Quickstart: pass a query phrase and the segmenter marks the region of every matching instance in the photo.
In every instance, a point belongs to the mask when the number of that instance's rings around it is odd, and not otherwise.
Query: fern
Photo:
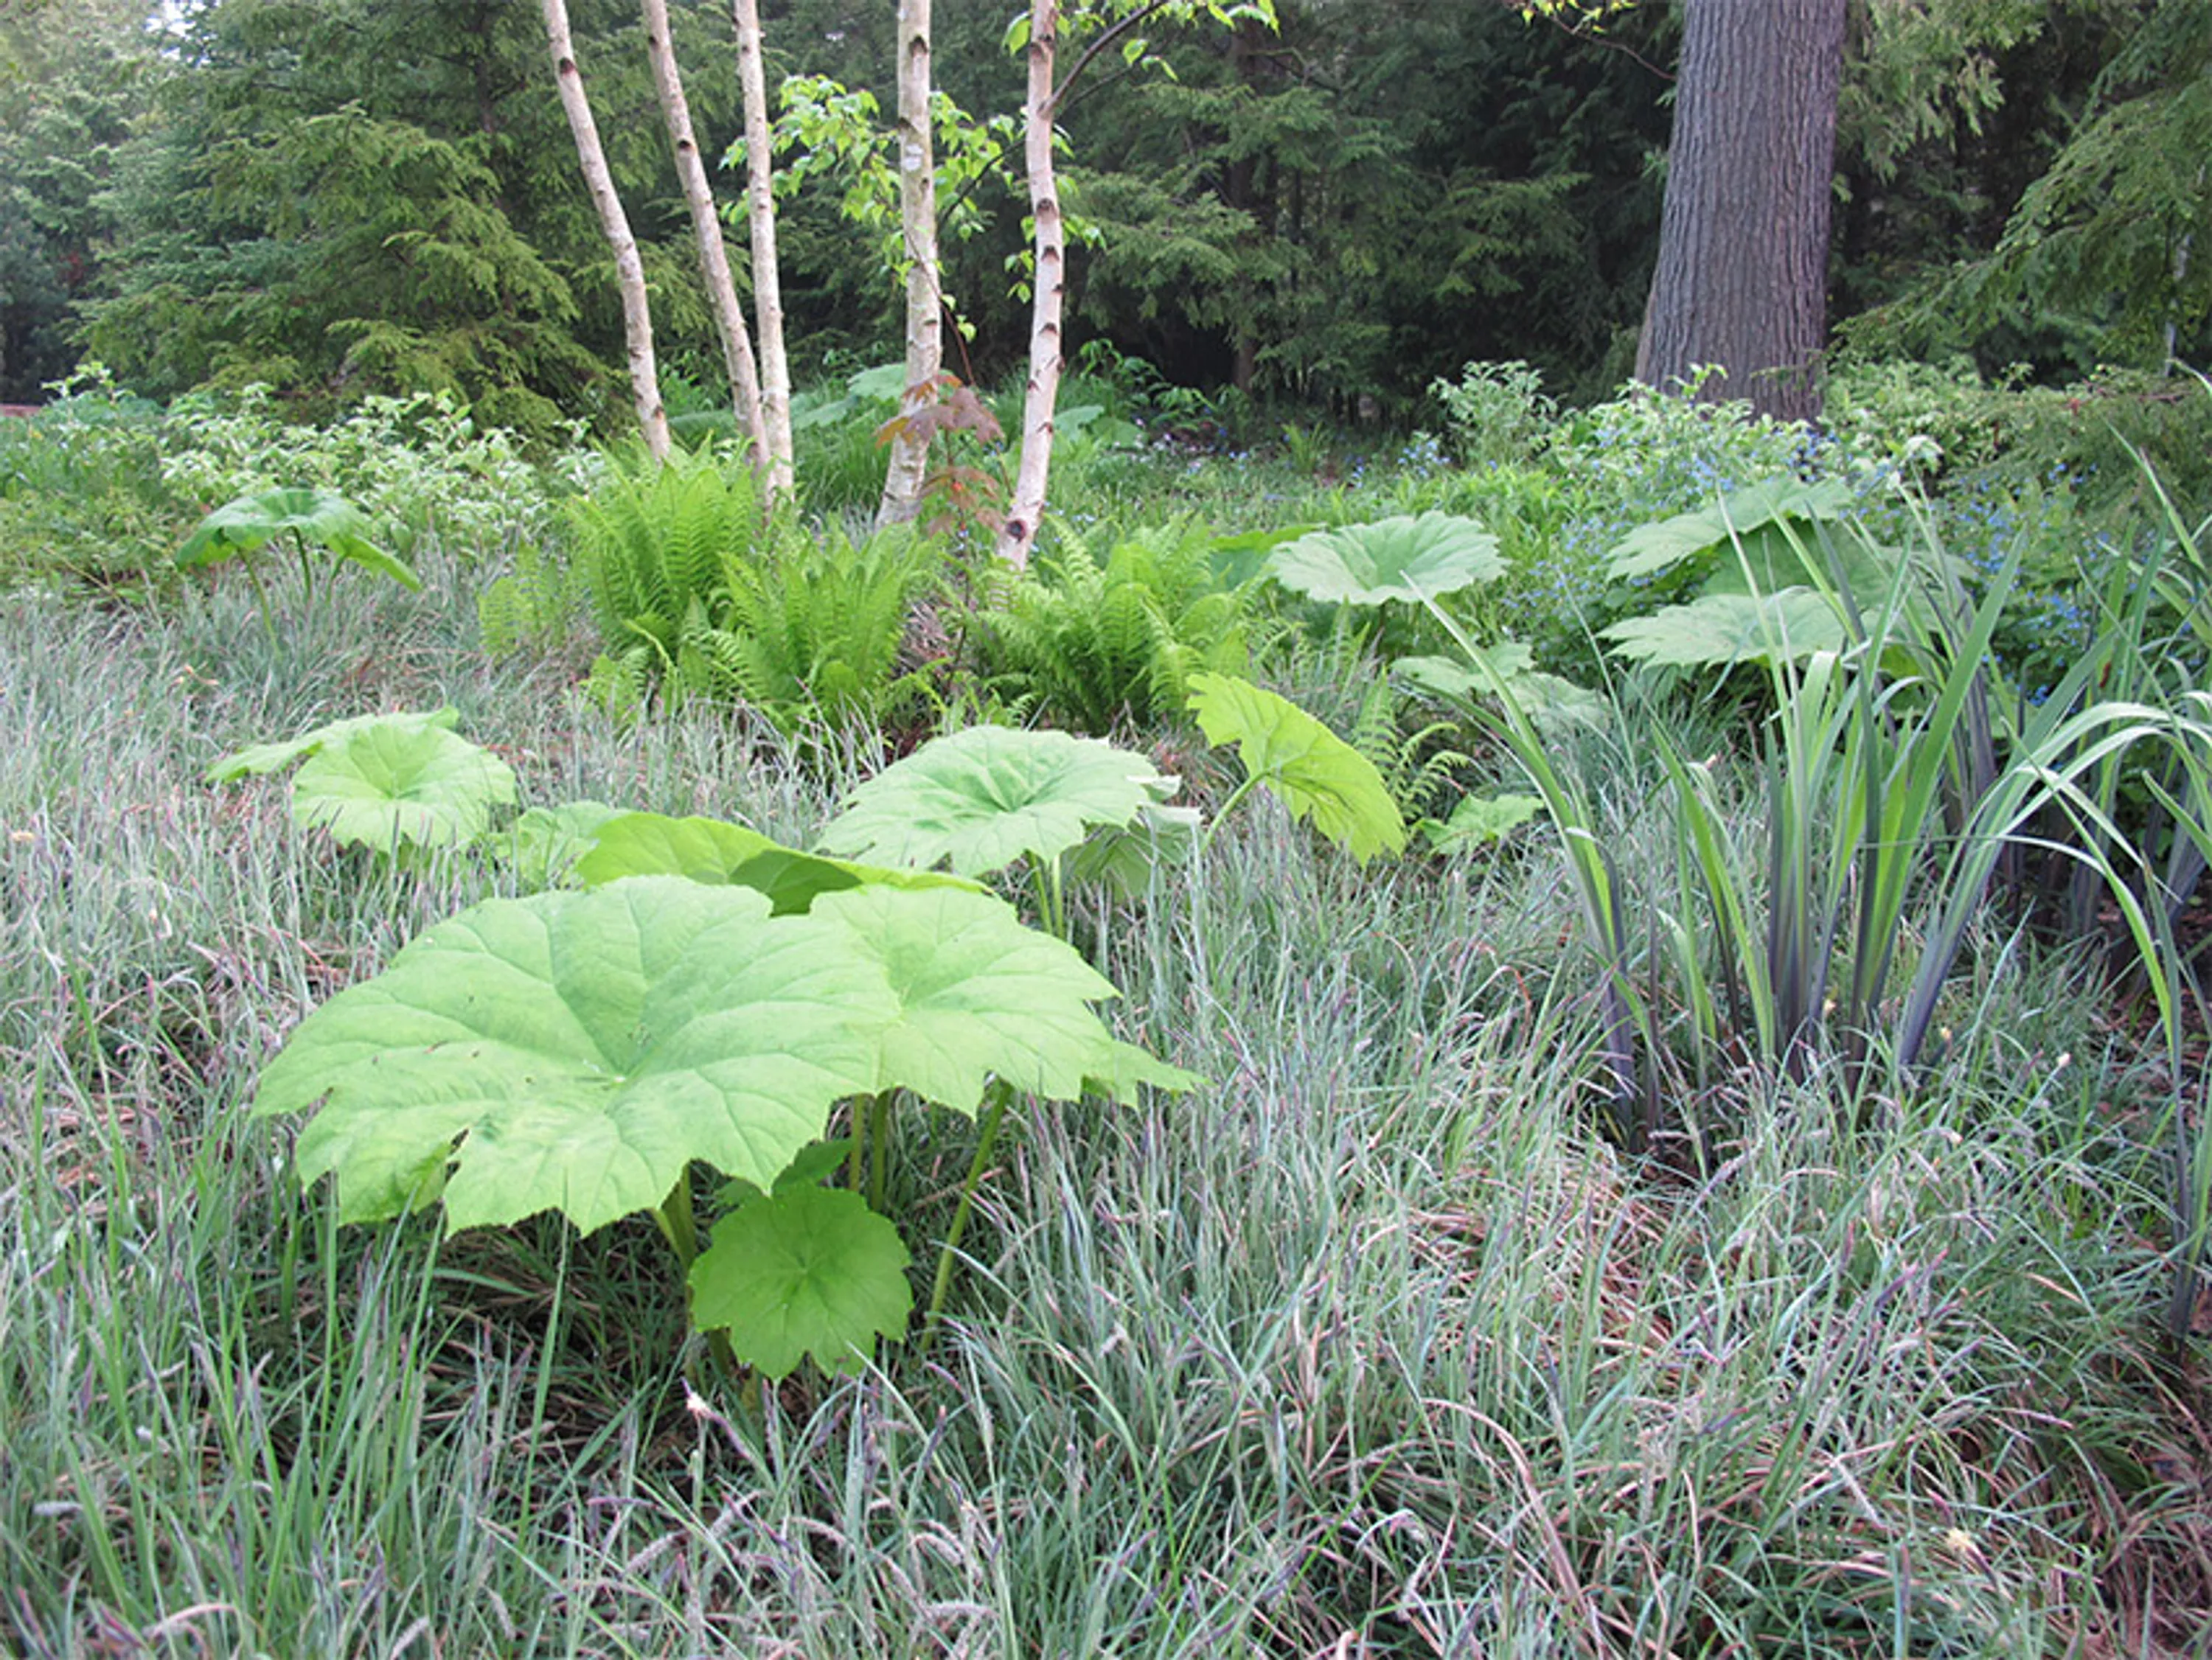
[[[1471,758],[1443,741],[1459,730],[1453,721],[1432,721],[1409,733],[1402,731],[1398,717],[1399,700],[1388,677],[1377,680],[1366,693],[1347,738],[1352,747],[1376,767],[1401,815],[1410,823],[1424,818],[1443,792],[1459,793],[1459,773],[1472,764]]]
[[[799,544],[750,566],[731,570],[724,592],[726,641],[699,643],[744,697],[789,731],[818,717],[881,724],[896,718],[919,682],[900,670],[900,656],[913,603],[939,576],[942,558],[936,545],[896,527],[856,544],[833,529],[820,544]]]
[[[542,653],[556,652],[567,643],[572,626],[587,600],[579,572],[538,543],[523,539],[514,548],[512,569],[496,579],[477,597],[477,608],[483,648],[493,657],[504,657],[526,649]]]
[[[771,529],[750,470],[702,453],[677,455],[665,463],[619,468],[598,491],[570,506],[568,516],[576,540],[575,565],[611,652],[627,657],[636,643],[649,643],[662,673],[674,669],[696,603],[712,617],[723,609],[720,596],[732,572],[749,568],[771,541]]]
[[[1222,587],[1213,568],[1214,536],[1205,525],[1188,520],[1139,533],[1116,544],[1103,560],[1085,541],[1065,531],[1059,553],[989,603],[979,616],[988,672],[1012,695],[1029,698],[1064,724],[1103,736],[1124,722],[1148,724],[1181,708],[1188,676],[1203,670],[1241,676],[1249,666],[1252,606],[1250,584]]]

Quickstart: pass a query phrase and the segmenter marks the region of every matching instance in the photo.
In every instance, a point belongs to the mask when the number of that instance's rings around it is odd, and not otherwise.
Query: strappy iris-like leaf
[[[1370,608],[1395,601],[1414,603],[1498,578],[1506,568],[1496,538],[1471,519],[1436,511],[1310,533],[1274,550],[1266,567],[1278,583],[1317,600]]]
[[[877,1087],[882,1036],[901,1013],[878,963],[852,949],[848,931],[807,917],[770,917],[768,899],[750,890],[645,877],[595,890],[487,901],[431,930],[403,949],[380,976],[345,991],[306,1018],[259,1080],[256,1113],[295,1112],[324,1102],[299,1138],[295,1161],[304,1181],[335,1172],[341,1216],[349,1221],[388,1217],[443,1195],[449,1228],[502,1223],[556,1209],[585,1231],[658,1204],[695,1160],[767,1189],[800,1149],[823,1135],[832,1103]]]
[[[1191,676],[1188,703],[1210,744],[1235,743],[1248,774],[1281,799],[1297,820],[1310,819],[1316,829],[1363,863],[1379,853],[1402,851],[1408,834],[1386,785],[1373,764],[1311,716],[1273,693],[1231,677],[1202,674]]]
[[[373,569],[414,591],[421,589],[420,579],[402,561],[367,539],[367,516],[343,497],[322,488],[285,487],[239,498],[208,513],[179,550],[175,563],[186,568],[208,566],[254,553],[278,536],[295,532],[307,543],[323,548],[341,559]]]
[[[694,1262],[690,1276],[693,1321],[702,1330],[727,1329],[735,1358],[771,1377],[786,1377],[810,1354],[825,1372],[852,1372],[863,1366],[877,1336],[896,1337],[903,1332],[914,1303],[906,1272],[910,1258],[896,1227],[852,1192],[795,1184],[747,1203],[716,1224],[711,1245]]]
[[[944,863],[959,875],[978,877],[1031,855],[1048,861],[1081,841],[1094,825],[1127,824],[1145,805],[1168,798],[1176,786],[1146,759],[1100,741],[1050,731],[980,725],[936,739],[855,790],[844,809],[823,832],[819,845],[828,853],[923,869]]]
[[[871,884],[904,888],[956,887],[976,892],[975,882],[936,872],[891,869],[832,859],[787,848],[744,827],[705,817],[675,818],[650,812],[622,815],[599,827],[596,844],[575,863],[575,877],[586,888],[637,875],[672,875],[712,885],[740,885],[766,894],[777,913],[805,912],[817,895]]]
[[[489,828],[493,808],[514,803],[518,792],[514,775],[504,760],[440,725],[384,723],[364,724],[335,742],[323,743],[301,766],[293,784],[293,817],[304,827],[326,828],[337,840],[386,852],[402,844],[420,847],[455,846],[475,839]]]
[[[281,770],[329,744],[341,742],[360,730],[379,726],[405,730],[428,726],[450,730],[458,724],[458,711],[450,706],[433,712],[381,713],[348,718],[316,727],[292,740],[249,746],[211,764],[203,774],[209,783],[225,783]]]

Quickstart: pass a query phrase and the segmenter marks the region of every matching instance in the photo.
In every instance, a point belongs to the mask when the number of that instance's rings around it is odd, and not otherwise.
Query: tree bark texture
[[[1054,62],[1060,8],[1058,0],[1032,0],[1028,57],[1028,88],[1024,108],[1024,162],[1029,182],[1034,241],[1032,324],[1020,454],[1012,499],[997,544],[998,554],[1018,570],[1027,567],[1046,500],[1057,391],[1064,363],[1062,320],[1065,283],[1065,230],[1058,202],[1054,163]]]
[[[899,0],[897,21],[898,153],[902,248],[906,265],[905,388],[901,413],[911,418],[933,394],[942,360],[942,305],[934,185],[931,0]],[[878,524],[912,519],[919,511],[928,458],[929,438],[902,427],[890,444],[888,471],[878,515]]]
[[[766,482],[770,497],[786,497],[793,488],[794,454],[790,419],[791,384],[785,342],[773,195],[773,161],[757,0],[733,0],[732,15],[737,44],[747,163],[748,218],[751,245],[756,330],[758,339],[763,417],[769,457]]]
[[[764,468],[769,457],[753,345],[734,287],[717,208],[695,135],[674,51],[666,0],[641,0],[649,58],[657,95],[668,130],[680,182],[693,226],[701,270],[721,344],[733,409],[751,447],[753,465]]]
[[[1638,361],[1638,379],[1663,388],[1711,363],[1727,372],[1703,389],[1705,397],[1747,398],[1758,411],[1784,419],[1814,419],[1820,410],[1820,357],[1824,346],[1836,111],[1849,0],[1687,0],[1658,261]]]
[[[586,181],[614,258],[623,312],[629,373],[635,405],[647,450],[657,459],[665,459],[671,447],[665,409],[659,389],[646,281],[641,261],[607,164],[574,56],[564,0],[540,0],[561,98],[577,148]]]

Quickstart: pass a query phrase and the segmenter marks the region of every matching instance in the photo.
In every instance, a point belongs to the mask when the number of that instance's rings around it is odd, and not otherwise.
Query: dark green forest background
[[[151,12],[144,0],[7,0],[0,11],[0,401],[28,402],[86,355],[146,395],[267,382],[300,414],[320,415],[365,393],[449,390],[488,420],[532,431],[620,412],[622,320],[611,270],[557,103],[538,7],[523,0],[217,0]],[[1068,203],[1091,229],[1073,262],[1072,342],[1145,359],[1171,383],[1232,393],[1229,403],[1413,424],[1426,385],[1471,360],[1528,360],[1564,399],[1589,398],[1628,376],[1657,245],[1679,23],[1674,7],[1646,0],[1595,29],[1527,17],[1501,0],[1281,0],[1281,31],[1158,30],[1149,62],[1100,67],[1065,110]],[[1839,349],[2074,379],[2099,364],[2204,363],[2211,340],[2212,0],[1858,0],[1843,95],[1829,312]],[[584,73],[650,272],[664,361],[712,385],[718,364],[634,5],[581,0],[571,7]],[[895,285],[824,179],[780,206],[794,370],[805,380],[896,356]],[[981,228],[946,245],[946,285],[973,330],[954,360],[966,379],[991,382],[1017,364],[1027,333],[1009,262],[1023,240],[1018,179],[986,178],[969,197]],[[890,100],[890,4],[764,0],[770,74],[823,73]],[[936,70],[942,88],[978,118],[1019,107],[1022,70],[1002,44],[1011,5],[939,0]],[[678,0],[677,36],[705,148],[717,157],[738,131],[727,9]],[[717,191],[736,207],[742,179],[718,169]]]

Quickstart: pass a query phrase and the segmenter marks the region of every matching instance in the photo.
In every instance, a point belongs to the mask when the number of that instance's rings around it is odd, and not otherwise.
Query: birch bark
[[[1024,161],[1030,185],[1035,261],[1029,377],[1026,384],[1020,457],[1008,512],[998,540],[997,553],[1017,570],[1027,567],[1046,500],[1057,391],[1064,361],[1062,324],[1065,279],[1065,237],[1054,169],[1054,58],[1060,15],[1059,0],[1032,0],[1028,56],[1028,88],[1024,108]]]
[[[897,21],[898,152],[902,251],[906,264],[905,385],[901,413],[912,417],[931,395],[942,363],[942,312],[934,180],[931,0],[899,0]],[[927,433],[915,435],[910,424],[899,429],[890,444],[887,475],[878,514],[878,525],[911,519],[919,512],[929,451]]]
[[[629,373],[635,406],[647,449],[657,459],[665,459],[670,449],[669,428],[658,382],[647,288],[641,260],[607,165],[576,62],[564,0],[540,0],[562,101],[575,142],[586,185],[613,255],[623,311]]]
[[[744,109],[756,330],[758,337],[763,417],[769,457],[766,482],[770,497],[787,495],[793,486],[793,451],[790,417],[790,378],[785,343],[772,190],[773,161],[757,0],[733,0],[732,9]]]
[[[754,466],[765,467],[769,456],[757,370],[750,336],[735,290],[720,222],[693,128],[674,51],[666,0],[641,0],[648,52],[656,93],[669,133],[678,175],[693,226],[700,265],[722,348],[733,409],[751,447]]]

